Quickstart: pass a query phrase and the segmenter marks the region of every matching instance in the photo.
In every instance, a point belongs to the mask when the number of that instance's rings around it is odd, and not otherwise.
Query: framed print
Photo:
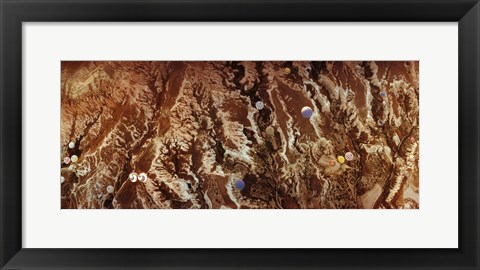
[[[75,268],[182,269],[308,269],[353,268],[416,269],[421,268],[478,269],[479,233],[479,143],[479,28],[480,4],[476,1],[244,1],[18,1],[2,0],[1,5],[1,119],[0,123],[1,269]]]

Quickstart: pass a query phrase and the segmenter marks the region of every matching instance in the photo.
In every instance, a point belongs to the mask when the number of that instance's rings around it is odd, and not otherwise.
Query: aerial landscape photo
[[[61,61],[60,199],[62,209],[419,209],[419,61]]]

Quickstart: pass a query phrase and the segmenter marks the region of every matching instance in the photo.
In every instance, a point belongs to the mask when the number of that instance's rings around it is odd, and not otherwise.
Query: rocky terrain
[[[382,61],[296,62],[255,61],[237,62],[161,62],[114,61],[110,62],[63,62],[61,81],[61,150],[59,159],[61,171],[61,205],[62,209],[141,208],[194,208],[313,208],[360,208],[419,209],[419,62]]]

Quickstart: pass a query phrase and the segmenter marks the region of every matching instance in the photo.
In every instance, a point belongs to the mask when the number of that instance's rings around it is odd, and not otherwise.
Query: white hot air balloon
[[[134,173],[130,173],[129,178],[131,182],[136,182],[138,179],[138,174],[133,172]]]
[[[148,179],[147,174],[145,173],[140,173],[138,176],[138,180],[141,182],[145,183]]]

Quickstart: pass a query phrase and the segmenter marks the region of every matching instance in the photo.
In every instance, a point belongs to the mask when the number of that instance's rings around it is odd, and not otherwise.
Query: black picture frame
[[[149,268],[170,269],[383,269],[479,269],[479,211],[479,168],[480,46],[480,5],[478,0],[292,0],[137,0],[112,1],[106,0],[0,0],[1,32],[0,78],[1,82],[0,101],[1,110],[0,127],[0,186],[1,198],[0,269],[145,269]],[[449,21],[458,22],[459,32],[459,146],[459,249],[453,249],[30,249],[22,248],[22,37],[22,22],[60,22],[83,21],[95,22],[170,21],[347,21],[351,22],[362,21],[380,22],[395,21]]]

